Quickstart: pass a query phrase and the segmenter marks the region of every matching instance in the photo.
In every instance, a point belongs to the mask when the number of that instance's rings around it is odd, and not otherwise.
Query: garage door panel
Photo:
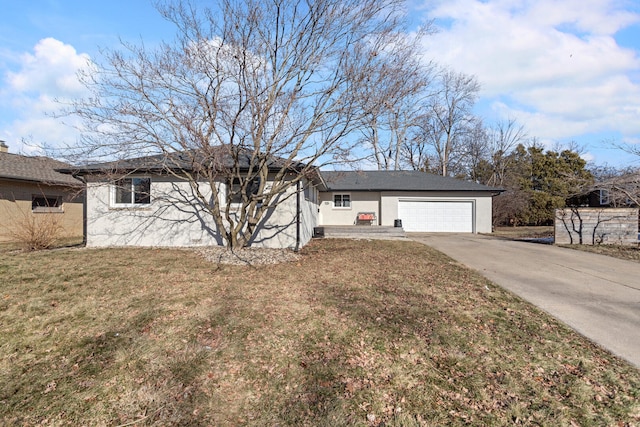
[[[452,202],[446,201],[399,201],[398,208],[398,216],[403,222],[403,228],[409,232],[473,232],[473,202],[469,201]]]

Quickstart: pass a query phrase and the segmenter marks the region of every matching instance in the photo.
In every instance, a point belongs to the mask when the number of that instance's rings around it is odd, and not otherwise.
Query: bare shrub
[[[61,215],[57,213],[45,212],[35,214],[23,208],[16,202],[12,202],[15,206],[6,217],[10,218],[9,222],[10,226],[6,227],[2,234],[18,244],[25,250],[30,251],[48,249],[55,246],[59,241],[62,235],[63,228]]]

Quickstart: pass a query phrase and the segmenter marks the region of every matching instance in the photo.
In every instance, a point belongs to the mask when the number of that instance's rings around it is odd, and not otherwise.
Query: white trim
[[[135,203],[134,200],[135,200],[134,181],[136,179],[149,179],[149,193],[151,193],[151,188],[152,180],[150,176],[128,176],[117,180],[109,184],[110,190],[110,208],[145,208],[151,206],[151,194],[149,194],[149,203]],[[117,203],[116,201],[117,181],[129,179],[131,180],[131,187],[132,203]]]
[[[62,206],[58,207],[37,207],[32,209],[32,213],[36,214],[39,213],[64,213],[64,210]]]

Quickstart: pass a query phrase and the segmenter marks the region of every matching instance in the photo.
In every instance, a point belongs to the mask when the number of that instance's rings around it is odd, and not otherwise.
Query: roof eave
[[[82,186],[82,183],[80,181],[76,182],[70,182],[61,180],[49,179],[43,179],[23,177],[11,176],[0,176],[0,179],[4,180],[24,182],[32,183],[37,184],[51,185],[60,186]]]
[[[168,174],[172,171],[177,173],[184,172],[192,172],[195,170],[190,167],[177,167],[173,168],[163,167],[149,167],[139,168],[130,167],[110,168],[106,167],[104,168],[74,168],[56,169],[56,171],[74,176],[101,175],[112,174],[116,175],[137,174],[155,174],[157,175]],[[269,167],[268,169],[270,173],[276,173],[278,172],[283,168],[277,167]],[[288,167],[287,170],[296,173],[300,172],[301,168]],[[245,172],[249,170],[249,167],[239,167],[240,172]]]
[[[392,191],[396,192],[400,191],[405,192],[477,192],[494,193],[498,190],[498,193],[505,191],[501,189],[495,190],[497,189],[436,189],[432,188],[428,189],[411,189],[389,188],[357,188],[351,187],[337,188],[327,187],[327,191],[356,191],[367,192],[388,191]]]

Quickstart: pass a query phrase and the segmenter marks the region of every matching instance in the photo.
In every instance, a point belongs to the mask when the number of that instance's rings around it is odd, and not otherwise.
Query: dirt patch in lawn
[[[0,253],[0,425],[134,425],[145,426],[195,425],[396,426],[466,425],[637,425],[640,421],[640,372],[532,307],[433,249],[413,242],[328,240],[316,241],[304,248],[300,259],[275,265],[235,266],[212,263],[193,251],[146,249],[63,250],[32,253]]]
[[[237,265],[260,265],[277,264],[285,262],[293,262],[301,260],[301,255],[291,250],[285,249],[244,248],[231,251],[223,247],[211,247],[207,248],[199,248],[194,250],[206,259],[215,263]]]

